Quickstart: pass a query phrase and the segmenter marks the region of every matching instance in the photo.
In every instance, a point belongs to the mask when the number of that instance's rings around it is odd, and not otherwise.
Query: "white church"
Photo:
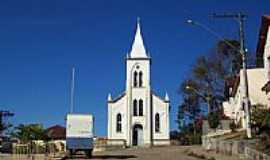
[[[131,50],[126,59],[126,90],[116,98],[112,98],[110,93],[108,99],[108,141],[115,142],[120,141],[124,141],[127,146],[140,146],[163,145],[170,145],[169,133],[170,129],[169,124],[169,98],[167,94],[162,98],[156,95],[151,88],[151,73],[150,75],[151,58],[147,54],[144,45],[139,21],[138,20],[135,36]]]

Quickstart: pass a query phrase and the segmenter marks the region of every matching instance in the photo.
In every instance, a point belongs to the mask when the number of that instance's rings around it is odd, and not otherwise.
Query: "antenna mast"
[[[70,113],[73,113],[74,107],[74,88],[75,74],[75,69],[73,66],[72,71],[72,75],[71,84],[71,88],[70,103]]]

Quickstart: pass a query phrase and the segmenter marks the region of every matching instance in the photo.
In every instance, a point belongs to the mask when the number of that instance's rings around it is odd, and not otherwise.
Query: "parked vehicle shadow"
[[[128,159],[137,158],[137,156],[131,155],[94,155],[93,154],[92,159]]]
[[[67,160],[76,159],[80,158],[78,159],[130,159],[137,158],[137,156],[133,155],[94,155],[90,158],[88,158],[83,155],[78,155],[71,158],[68,158],[66,157],[61,160]]]

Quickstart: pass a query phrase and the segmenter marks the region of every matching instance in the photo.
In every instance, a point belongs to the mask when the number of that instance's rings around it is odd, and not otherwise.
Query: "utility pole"
[[[242,79],[243,77],[242,90],[241,90],[243,97],[241,98],[243,98],[242,102],[245,110],[246,128],[247,136],[248,138],[252,138],[251,131],[250,109],[250,102],[248,89],[247,64],[246,54],[244,40],[244,20],[245,20],[247,16],[241,13],[237,13],[239,14],[213,14],[213,17],[216,18],[228,18],[237,20],[239,24],[239,32],[240,44],[240,48],[239,53],[241,54],[242,58]]]

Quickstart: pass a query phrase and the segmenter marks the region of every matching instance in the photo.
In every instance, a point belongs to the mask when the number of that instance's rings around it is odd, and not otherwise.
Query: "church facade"
[[[126,89],[121,95],[113,99],[109,93],[108,98],[108,141],[125,141],[127,146],[140,146],[163,145],[170,145],[169,133],[170,129],[169,124],[169,98],[167,94],[162,98],[156,95],[151,88],[151,58],[147,54],[144,45],[139,21],[138,20],[135,36],[130,53],[127,55],[126,62]]]

